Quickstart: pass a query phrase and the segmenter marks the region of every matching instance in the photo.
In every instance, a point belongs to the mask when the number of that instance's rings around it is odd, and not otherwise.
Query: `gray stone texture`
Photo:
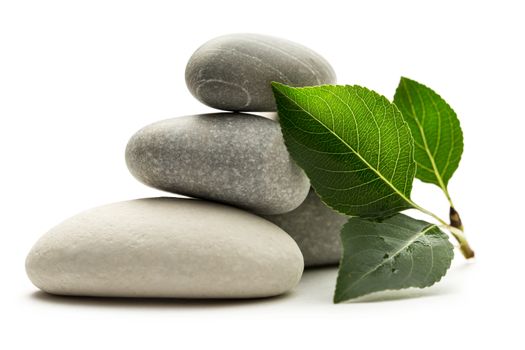
[[[338,264],[341,256],[341,249],[340,232],[342,227],[349,218],[326,206],[320,199],[313,189],[311,189],[306,199],[297,209],[285,214],[262,216],[279,226],[291,236],[299,246],[303,254],[306,267]]]
[[[92,209],[72,217],[52,229],[37,242],[26,259],[26,271],[31,281],[39,288],[49,293],[63,295],[116,297],[231,298],[267,297],[281,294],[291,289],[298,283],[303,271],[303,258],[294,240],[277,226],[253,214],[225,205],[193,199],[163,198],[150,198],[115,203]]]
[[[309,86],[336,83],[336,76],[330,64],[322,57],[312,50],[294,42],[274,37],[254,34],[231,34],[212,39],[200,47],[191,57],[186,68],[186,83],[191,93],[204,104],[217,109],[232,111],[275,111],[276,107],[270,84],[275,81],[294,86]]]
[[[278,123],[269,119],[254,115],[234,113],[217,113],[182,117],[161,121],[150,125],[137,132],[129,141],[126,151],[126,159],[129,170],[140,181],[155,188],[192,197],[222,202],[262,214],[278,214],[291,211],[300,205],[308,195],[309,181],[302,170],[296,165],[287,152]]]

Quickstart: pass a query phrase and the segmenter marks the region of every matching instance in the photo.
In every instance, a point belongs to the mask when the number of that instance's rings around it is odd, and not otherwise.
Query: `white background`
[[[523,349],[524,279],[523,180],[523,140],[525,94],[524,13],[517,1],[412,1],[267,1],[56,1],[0,1],[0,160],[1,242],[0,246],[1,308],[0,348],[88,349],[103,348],[220,348],[433,349],[478,348]],[[162,194],[137,182],[127,171],[123,155],[127,140],[138,128],[162,118],[212,111],[195,100],[185,87],[184,70],[188,58],[198,46],[212,37],[233,32],[255,32],[288,38],[315,49],[331,62],[341,83],[364,85],[392,98],[401,74],[431,86],[452,105],[460,117],[465,137],[465,150],[461,164],[450,184],[450,191],[462,216],[471,242],[479,257],[467,264],[458,253],[445,280],[430,289],[378,294],[355,304],[333,305],[331,300],[336,274],[335,268],[307,271],[298,287],[286,296],[267,300],[236,302],[154,301],[58,298],[39,293],[24,274],[24,259],[32,244],[49,228],[79,211],[108,202]],[[437,188],[416,182],[414,192],[416,199],[445,217],[447,206]]]

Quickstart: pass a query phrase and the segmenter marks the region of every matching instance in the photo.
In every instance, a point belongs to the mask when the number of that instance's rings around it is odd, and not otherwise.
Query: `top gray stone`
[[[320,55],[308,48],[296,43],[282,39],[268,36],[253,34],[231,34],[212,39],[200,47],[191,57],[186,68],[186,83],[191,93],[204,104],[217,109],[232,111],[275,111],[276,107],[270,83],[274,81],[293,86],[309,86],[336,83],[336,76],[330,64]]]

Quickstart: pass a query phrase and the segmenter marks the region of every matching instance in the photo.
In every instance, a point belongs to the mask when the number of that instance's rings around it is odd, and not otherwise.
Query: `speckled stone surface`
[[[309,189],[309,181],[302,170],[296,165],[287,152],[278,123],[269,119],[254,115],[233,113],[218,113],[175,118],[154,123],[140,130],[130,139],[126,151],[126,159],[129,170],[140,181],[155,188],[192,197],[218,201],[263,214],[278,214],[291,211],[300,205],[306,197]]]
[[[305,201],[298,208],[291,212],[285,214],[264,216],[263,217],[276,224],[289,234],[298,243],[304,257],[305,267],[338,264],[340,259],[341,253],[340,230],[349,218],[334,211],[323,203],[313,189],[311,189]]]
[[[228,298],[268,297],[281,294],[291,289],[298,283],[303,271],[303,258],[294,240],[277,226],[255,215],[229,206],[194,199],[150,198],[115,203],[92,209],[72,217],[50,230],[33,247],[26,260],[26,269],[29,277],[36,286],[48,293],[66,295],[124,297]]]
[[[294,42],[274,37],[254,34],[231,34],[212,39],[196,50],[189,60],[186,69],[186,82],[190,91],[198,100],[211,107],[224,110],[235,111],[275,111],[276,107],[270,84],[275,81],[294,86],[306,86],[336,83],[336,76],[330,64],[322,57],[312,50]]]

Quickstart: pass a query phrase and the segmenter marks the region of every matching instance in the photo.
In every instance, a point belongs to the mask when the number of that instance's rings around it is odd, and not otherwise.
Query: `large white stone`
[[[198,200],[169,198],[150,198],[115,203],[89,210],[73,217],[53,228],[37,242],[27,257],[26,268],[29,277],[36,286],[49,293],[68,295],[127,297],[226,298],[245,298],[274,296],[290,290],[298,283],[303,271],[303,257],[294,240],[277,226],[253,214],[225,205]]]

